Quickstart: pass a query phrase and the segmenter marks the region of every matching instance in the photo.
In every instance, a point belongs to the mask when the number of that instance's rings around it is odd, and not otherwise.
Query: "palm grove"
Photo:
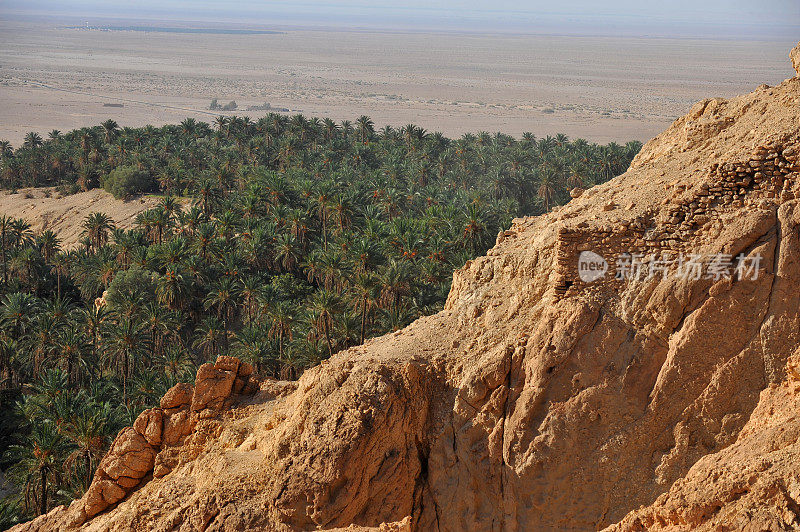
[[[118,229],[107,213],[88,213],[83,224],[83,239],[76,249],[62,249],[52,231],[34,234],[26,222],[0,215],[0,389],[2,393],[0,440],[4,471],[14,488],[0,507],[0,526],[4,527],[82,495],[114,434],[177,382],[192,380],[196,366],[221,354],[232,354],[252,363],[260,374],[289,380],[341,349],[362,343],[367,338],[401,328],[419,316],[441,310],[454,270],[485,251],[514,216],[539,214],[567,201],[571,187],[589,187],[625,171],[640,143],[597,145],[560,136],[541,138],[482,133],[452,140],[413,125],[377,130],[365,115],[353,123],[273,114],[254,122],[245,117],[219,117],[214,126],[191,119],[165,127],[121,128],[113,121],[67,133],[51,132],[46,140],[32,132],[16,151],[6,142],[0,143],[2,188],[51,186],[62,195],[101,186],[123,199],[145,191],[162,195],[159,206],[139,214],[132,230]]]

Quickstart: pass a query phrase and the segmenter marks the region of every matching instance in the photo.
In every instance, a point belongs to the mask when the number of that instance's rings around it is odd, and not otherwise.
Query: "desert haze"
[[[646,140],[661,131],[699,99],[709,96],[727,97],[750,91],[763,82],[774,84],[793,75],[784,58],[788,42],[537,35],[287,30],[277,34],[246,35],[87,30],[51,23],[16,23],[0,22],[0,137],[18,146],[28,131],[66,130],[97,124],[110,117],[124,126],[158,125],[177,122],[188,116],[211,122],[215,116],[207,110],[212,98],[239,103],[236,114],[259,117],[266,111],[245,111],[246,107],[268,103],[275,107],[344,121],[367,113],[378,126],[411,123],[452,136],[483,130],[518,135],[527,130],[539,136],[560,132],[598,142]],[[121,103],[124,107],[103,107],[108,103]]]

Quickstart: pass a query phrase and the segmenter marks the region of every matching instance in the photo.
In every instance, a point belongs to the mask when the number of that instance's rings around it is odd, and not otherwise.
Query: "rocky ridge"
[[[247,366],[227,357],[200,368],[195,386],[180,385],[118,436],[85,497],[15,530],[259,530],[360,529],[405,530],[651,530],[725,529],[778,530],[800,527],[800,476],[796,472],[799,429],[796,413],[800,388],[800,291],[800,76],[734,99],[706,99],[643,148],[626,174],[576,196],[568,205],[539,218],[516,219],[491,251],[456,272],[445,309],[406,328],[344,352],[304,374],[297,383],[261,382],[257,391]],[[646,275],[637,280],[614,280],[616,255],[639,252],[652,269],[652,256],[687,254],[730,257],[732,267],[758,257],[757,277]],[[609,275],[594,282],[582,282],[575,261],[583,250],[608,258]],[[796,67],[800,46],[791,53]]]

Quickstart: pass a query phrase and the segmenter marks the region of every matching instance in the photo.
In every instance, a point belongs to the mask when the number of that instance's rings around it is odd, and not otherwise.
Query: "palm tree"
[[[340,301],[337,295],[333,291],[323,289],[315,292],[312,297],[309,308],[313,315],[314,326],[317,330],[318,335],[321,331],[327,343],[329,357],[333,355],[333,346],[331,338],[331,332],[333,328],[333,323],[334,317],[340,310]]]
[[[0,322],[5,328],[9,329],[11,338],[18,341],[22,336],[26,332],[38,306],[38,301],[33,295],[21,292],[14,292],[16,293],[6,294],[0,301]]]
[[[189,293],[189,288],[185,280],[180,266],[168,266],[164,274],[156,279],[156,297],[159,304],[164,305],[171,310],[178,310],[184,307]]]
[[[368,116],[362,115],[356,121],[358,128],[361,143],[366,144],[368,139],[374,132],[374,124]]]
[[[341,129],[345,140],[349,140],[350,136],[354,131],[352,123],[348,120],[343,120],[341,123]]]
[[[19,524],[24,521],[22,503],[18,497],[6,497],[0,501],[0,527],[6,529]]]
[[[92,130],[84,128],[84,129],[80,131],[79,137],[82,154],[81,162],[84,168],[88,165],[89,159],[89,155],[92,150],[95,139],[95,134]]]
[[[488,234],[487,230],[488,226],[483,210],[478,204],[473,202],[467,206],[466,219],[463,237],[468,244],[472,252],[476,255],[483,247]]]
[[[556,186],[552,172],[545,171],[541,173],[537,190],[537,196],[543,201],[545,212],[549,212],[554,201],[556,192]]]
[[[86,369],[88,373],[90,385],[95,381],[94,365],[98,360],[98,354],[101,347],[101,342],[104,334],[107,330],[110,317],[106,307],[93,305],[88,308],[81,309],[77,311],[77,322],[81,325],[83,333],[88,343],[88,360],[92,362],[86,365]]]
[[[166,387],[161,383],[156,370],[149,366],[141,369],[133,377],[133,383],[131,390],[132,404],[141,409],[147,405],[157,403],[166,391]]]
[[[15,355],[21,351],[20,342],[9,337],[8,335],[0,334],[0,390],[14,387],[14,369]]]
[[[57,252],[53,258],[51,265],[52,272],[55,273],[57,281],[57,290],[56,295],[59,300],[62,296],[62,278],[67,277],[70,271],[70,266],[72,258],[72,254],[68,252]]]
[[[18,250],[30,244],[33,238],[33,232],[31,231],[31,227],[29,223],[21,219],[11,219],[9,223],[9,228],[8,230],[10,242],[13,247],[13,249]]]
[[[33,509],[37,515],[43,515],[50,509],[51,496],[60,482],[60,465],[65,449],[64,438],[54,423],[48,420],[33,424],[23,444],[10,446],[9,451],[13,464],[10,470],[10,475],[22,489],[24,504],[27,510]]]
[[[188,358],[188,353],[185,347],[179,343],[167,346],[162,355],[158,361],[159,365],[167,374],[167,384],[173,385],[180,381],[185,376],[189,377],[195,374],[194,369]]]
[[[352,242],[352,246],[348,250],[348,262],[350,267],[357,272],[365,272],[372,271],[377,264],[380,256],[380,249],[371,238],[367,238],[361,237]]]
[[[210,217],[213,212],[213,207],[216,200],[219,196],[219,191],[214,180],[208,177],[204,177],[196,184],[195,192],[200,198],[203,212],[205,216]]]
[[[7,268],[7,256],[10,246],[10,233],[11,223],[13,219],[5,215],[0,214],[0,258],[2,259],[3,277],[3,284],[6,285],[8,281]]]
[[[270,338],[278,338],[279,358],[283,360],[286,341],[292,341],[292,328],[294,321],[293,309],[289,303],[285,301],[278,301],[276,304],[269,306],[267,313],[270,325],[268,332]]]
[[[379,302],[382,308],[387,308],[391,310],[397,309],[400,305],[402,297],[408,294],[410,290],[410,272],[406,262],[399,262],[392,259],[385,266],[381,268],[378,275]]]
[[[26,134],[24,141],[23,146],[27,148],[37,148],[42,146],[43,142],[42,138],[38,133],[34,132],[30,132]]]
[[[116,251],[116,259],[119,266],[126,269],[130,267],[133,256],[137,248],[144,247],[147,243],[143,234],[139,231],[127,231],[116,227],[112,232],[114,244]]]
[[[199,226],[206,220],[202,210],[201,210],[195,205],[184,211],[179,210],[176,214],[182,233],[187,236],[192,236]]]
[[[322,225],[323,248],[327,250],[328,240],[328,229],[327,224],[329,211],[332,205],[332,185],[329,181],[318,185],[314,201],[316,207],[317,213]]]
[[[13,148],[10,142],[6,140],[0,140],[0,160],[10,159],[13,155]]]
[[[192,346],[203,354],[203,360],[213,360],[219,353],[220,345],[223,341],[227,343],[227,333],[223,327],[222,323],[214,316],[206,316],[198,326],[195,331],[195,339]]]
[[[284,271],[294,271],[300,260],[301,255],[301,251],[296,244],[296,240],[292,235],[283,233],[278,235],[275,247],[275,259],[282,267]]]
[[[108,119],[101,124],[103,131],[106,144],[111,145],[115,139],[118,133],[119,129],[118,123],[113,120]]]
[[[59,247],[60,241],[52,230],[44,230],[37,238],[37,245],[39,248],[40,252],[46,263],[50,263],[51,260],[55,253],[59,252]]]
[[[137,361],[147,353],[147,337],[144,325],[140,322],[129,317],[122,318],[108,322],[106,326],[105,343],[104,345],[107,353],[114,362],[117,368],[117,373],[122,383],[123,402],[127,407],[129,403],[128,390],[128,382],[134,372]]]
[[[322,125],[324,137],[326,142],[330,143],[335,137],[338,131],[338,126],[333,120],[329,118],[325,118]]]
[[[179,325],[178,316],[163,307],[163,306],[154,302],[149,302],[143,309],[141,318],[144,326],[149,332],[150,336],[149,344],[155,357],[160,357],[164,349],[164,342],[175,334]]]
[[[228,128],[227,128],[229,121],[225,116],[219,116],[215,119],[215,123],[217,127],[218,133],[220,136],[225,135],[227,136]]]
[[[158,208],[150,210],[151,214],[151,225],[156,234],[156,241],[159,245],[162,243],[164,232],[167,231],[171,223],[171,217],[170,212],[163,208]]]
[[[47,313],[42,312],[36,315],[27,337],[28,356],[30,357],[29,364],[32,368],[32,378],[37,380],[43,364],[51,360],[54,356],[58,347],[58,337],[60,327],[58,321]]]
[[[354,310],[358,311],[358,306],[360,306],[360,343],[364,343],[365,339],[367,318],[368,312],[377,304],[377,285],[373,275],[365,271],[360,271],[353,277],[352,284],[355,294],[354,303],[355,301]]]
[[[257,275],[248,275],[240,280],[237,289],[242,301],[243,305],[246,310],[247,324],[252,325],[255,310],[260,297],[263,292],[263,282]]]
[[[257,372],[261,372],[262,367],[265,361],[274,362],[273,346],[267,335],[262,328],[252,323],[240,331],[237,335],[232,347],[232,353],[241,359],[253,364]]]
[[[68,382],[70,386],[77,382],[81,382],[84,380],[83,376],[93,374],[93,365],[95,360],[89,356],[90,352],[89,347],[85,337],[76,324],[72,323],[61,329],[55,341],[56,352],[61,361],[62,370],[67,374]]]
[[[215,307],[217,316],[221,321],[223,328],[223,345],[227,348],[228,331],[232,320],[235,316],[239,307],[238,300],[239,295],[238,288],[233,280],[229,277],[221,277],[215,284],[209,292],[204,301],[204,308],[207,310]]]
[[[87,237],[91,239],[93,247],[95,251],[99,250],[107,241],[109,232],[114,229],[114,224],[112,219],[106,214],[98,212],[93,212],[86,217],[83,223],[84,233]]]
[[[82,406],[70,419],[64,431],[64,435],[74,448],[72,452],[64,462],[65,469],[77,472],[81,460],[83,469],[82,488],[84,492],[89,489],[94,472],[94,466],[101,457],[108,444],[108,435],[113,426],[113,416],[110,411],[108,402],[102,405],[91,402],[84,402]]]

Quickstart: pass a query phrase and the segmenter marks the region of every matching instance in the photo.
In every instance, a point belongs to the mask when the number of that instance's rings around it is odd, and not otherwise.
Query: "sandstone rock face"
[[[444,311],[339,354],[308,372],[295,384],[264,382],[252,398],[229,408],[231,391],[251,385],[245,366],[226,359],[201,367],[190,402],[185,391],[169,391],[162,407],[161,445],[153,445],[157,415],[153,410],[111,448],[140,453],[129,463],[122,455],[103,461],[114,466],[117,481],[103,469],[84,499],[18,528],[24,530],[66,529],[81,523],[86,530],[310,530],[310,529],[529,530],[771,530],[797,528],[800,522],[800,477],[798,477],[798,355],[790,356],[800,346],[800,77],[727,101],[706,99],[645,146],[626,174],[586,191],[569,204],[539,218],[515,219],[512,227],[498,235],[497,246],[456,273]],[[696,256],[718,259],[716,266],[705,264],[699,276],[657,270],[658,259]],[[118,478],[131,478],[149,463],[147,448],[154,450],[152,477],[145,475],[114,507],[91,517],[91,512],[120,494],[102,481],[112,481],[122,488]],[[580,280],[578,257],[589,250],[607,261],[608,272],[590,282]],[[636,278],[615,277],[626,272],[620,253],[640,255],[647,271]]]
[[[797,73],[798,77],[800,77],[800,42],[790,53],[790,57],[792,64],[794,68]]]
[[[220,365],[203,364],[198,370],[195,385],[195,390],[192,398],[191,409],[194,411],[200,411],[208,408],[218,410],[226,398],[230,395],[236,376],[236,370],[223,369],[229,365],[225,362]]]
[[[134,423],[133,427],[136,432],[142,435],[150,446],[156,447],[160,445],[162,440],[163,420],[162,410],[158,409],[150,409],[141,413]]]
[[[677,481],[651,505],[632,512],[619,523],[609,528],[607,532],[679,530],[714,530],[771,531],[800,529],[800,471],[796,470],[800,459],[800,419],[797,414],[800,409],[800,375],[797,371],[800,355],[797,351],[790,361],[791,370],[783,382],[769,387],[762,391],[758,405],[733,444],[717,453],[705,456],[694,465],[685,476]]]
[[[152,469],[155,453],[153,448],[142,435],[133,428],[126,428],[119,433],[107,454],[101,462],[99,468],[113,480],[118,480],[122,477],[140,479]]]
[[[184,406],[191,404],[192,397],[195,389],[189,384],[185,383],[179,383],[172,387],[162,398],[160,402],[160,408],[166,411],[174,409],[178,409]]]
[[[194,386],[184,383],[177,384],[167,392],[160,402],[161,408],[145,410],[136,419],[132,427],[122,428],[99,465],[91,485],[82,498],[73,502],[69,508],[59,507],[48,514],[17,528],[43,531],[76,529],[85,524],[87,520],[115,505],[132,493],[146,477],[160,478],[170,473],[174,467],[197,456],[198,448],[210,434],[218,435],[218,422],[213,420],[217,413],[214,409],[232,401],[232,382],[241,381],[240,391],[253,390],[252,367],[232,357],[221,356],[214,365],[206,364],[199,369]]]

